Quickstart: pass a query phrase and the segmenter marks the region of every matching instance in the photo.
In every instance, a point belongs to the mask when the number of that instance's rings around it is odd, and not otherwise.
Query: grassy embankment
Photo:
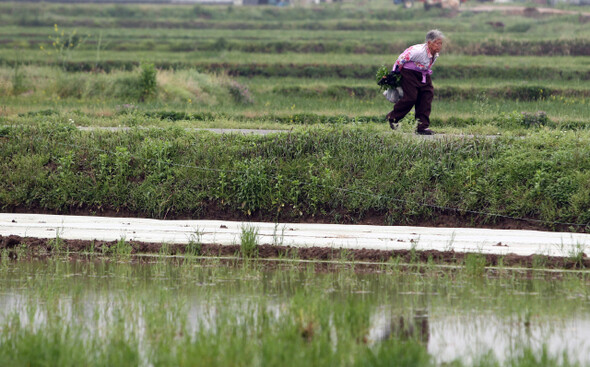
[[[476,138],[423,140],[399,135],[385,135],[368,126],[301,128],[291,133],[266,136],[229,136],[200,132],[188,132],[174,127],[161,130],[134,130],[127,132],[80,132],[73,125],[60,122],[60,115],[30,117],[44,121],[40,126],[3,128],[0,150],[3,172],[0,199],[6,211],[16,207],[63,212],[82,209],[92,212],[119,211],[160,218],[167,217],[205,218],[217,213],[231,214],[236,217],[271,220],[295,220],[312,217],[335,222],[357,222],[368,216],[381,216],[383,224],[422,223],[446,216],[474,224],[492,224],[504,219],[499,216],[523,217],[550,222],[588,223],[590,204],[590,153],[587,133],[543,130],[525,138]],[[544,228],[568,227],[532,222]]]

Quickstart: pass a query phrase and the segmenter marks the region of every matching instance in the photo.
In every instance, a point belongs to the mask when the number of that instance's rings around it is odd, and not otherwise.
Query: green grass
[[[485,255],[478,253],[474,253],[472,254],[467,254],[465,257],[464,263],[465,270],[468,274],[475,277],[479,277],[483,276],[485,272],[486,260]]]
[[[242,228],[240,240],[240,247],[242,256],[246,258],[256,258],[258,255],[258,247],[259,243],[258,236],[258,229],[250,225],[244,225]],[[249,188],[243,188],[247,190]],[[250,209],[246,209],[249,211]]]
[[[393,107],[380,95],[373,79],[359,79],[237,78],[222,74],[210,74],[193,70],[159,70],[146,99],[142,85],[142,68],[131,71],[115,71],[109,74],[97,73],[69,73],[47,67],[23,66],[18,68],[0,68],[0,103],[4,122],[23,124],[32,120],[15,118],[16,114],[44,111],[60,114],[75,114],[70,118],[83,126],[133,126],[137,124],[135,112],[146,113],[168,111],[172,114],[204,114],[208,116],[199,127],[237,127],[243,122],[245,127],[257,126],[276,127],[276,122],[301,123],[295,115],[322,115],[344,123],[359,120],[384,122],[384,115]],[[436,98],[433,104],[433,118],[437,127],[475,127],[472,125],[487,125],[493,134],[517,128],[509,124],[490,122],[504,119],[512,114],[545,112],[555,128],[562,130],[585,128],[586,118],[590,112],[590,97],[579,80],[560,83],[549,80],[525,83],[518,81],[494,81],[476,78],[461,81],[447,79],[435,80]],[[148,124],[161,126],[163,122],[153,121]]]
[[[241,217],[275,220],[277,214],[286,221],[315,216],[349,222],[359,221],[371,213],[381,215],[385,224],[421,223],[445,214],[460,217],[464,211],[474,211],[468,218],[482,224],[496,222],[495,214],[546,221],[537,224],[545,228],[554,228],[552,222],[589,223],[588,178],[590,170],[587,157],[588,132],[560,132],[550,128],[531,128],[525,139],[508,136],[495,139],[472,137],[452,137],[427,141],[402,132],[412,126],[405,124],[401,132],[390,134],[366,125],[303,127],[292,132],[265,136],[220,135],[206,132],[193,132],[174,127],[166,129],[133,129],[127,132],[77,131],[71,123],[61,123],[59,116],[37,117],[38,125],[4,128],[0,153],[4,175],[0,179],[0,202],[4,210],[35,207],[47,210],[65,212],[72,207],[99,210],[129,211],[150,217],[176,216],[207,217],[217,209]]]

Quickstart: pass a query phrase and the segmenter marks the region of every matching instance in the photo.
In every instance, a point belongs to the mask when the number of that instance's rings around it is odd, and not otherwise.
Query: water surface
[[[65,325],[82,330],[81,335],[88,338],[107,337],[112,334],[114,325],[129,339],[137,341],[144,365],[150,365],[150,345],[154,342],[153,325],[172,325],[183,335],[191,335],[192,341],[223,329],[225,323],[255,328],[270,318],[270,325],[286,315],[292,319],[301,317],[302,335],[308,338],[305,329],[310,324],[310,341],[319,334],[319,324],[326,330],[332,347],[336,350],[345,333],[359,334],[357,339],[370,346],[379,344],[391,334],[417,339],[438,363],[460,360],[467,365],[491,353],[500,363],[525,347],[541,352],[544,347],[558,361],[565,354],[570,361],[590,366],[590,306],[587,282],[583,276],[571,275],[554,279],[546,275],[531,277],[509,272],[502,276],[470,276],[456,272],[428,271],[424,274],[400,271],[392,266],[373,273],[355,273],[348,265],[337,271],[319,271],[312,265],[300,267],[292,265],[270,269],[257,263],[231,265],[220,261],[181,260],[125,261],[50,259],[2,263],[0,270],[0,326],[19,324],[22,328],[42,332],[50,325]],[[346,313],[359,326],[345,331],[339,322],[339,317]],[[279,329],[276,338],[282,337]]]

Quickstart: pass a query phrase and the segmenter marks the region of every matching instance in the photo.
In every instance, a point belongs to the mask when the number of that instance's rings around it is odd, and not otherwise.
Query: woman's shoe
[[[423,129],[417,129],[416,132],[417,134],[422,135],[434,135],[435,133],[431,130],[427,128]]]

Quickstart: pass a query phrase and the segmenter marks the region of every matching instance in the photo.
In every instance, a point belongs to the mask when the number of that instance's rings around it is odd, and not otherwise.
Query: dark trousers
[[[404,93],[402,98],[394,105],[394,109],[387,115],[387,119],[398,122],[402,119],[415,107],[415,116],[419,123],[417,127],[419,130],[427,128],[430,124],[429,118],[431,111],[431,106],[434,94],[434,91],[430,75],[426,75],[426,83],[422,83],[422,73],[413,70],[405,69],[401,69],[401,85]]]

